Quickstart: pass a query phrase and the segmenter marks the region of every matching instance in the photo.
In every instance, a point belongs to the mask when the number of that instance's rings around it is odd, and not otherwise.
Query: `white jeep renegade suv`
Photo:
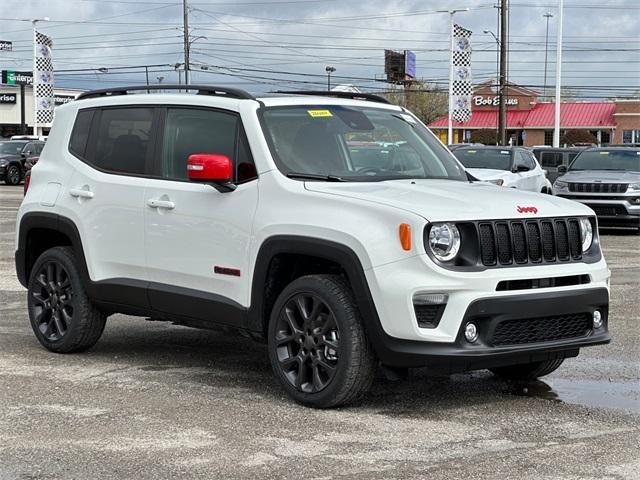
[[[28,290],[28,312],[35,335],[48,350],[66,353],[89,349],[100,338],[107,316],[119,312],[201,328],[232,327],[266,342],[275,375],[293,399],[314,407],[331,407],[353,401],[369,389],[378,363],[388,371],[418,366],[449,372],[487,368],[505,378],[532,378],[550,373],[585,346],[608,343],[609,271],[601,253],[594,214],[588,207],[565,199],[470,181],[463,167],[412,113],[370,95],[331,92],[331,96],[295,94],[255,98],[244,91],[206,86],[189,86],[199,94],[175,93],[130,94],[148,86],[89,92],[56,110],[55,122],[17,217],[16,271],[21,282]]]

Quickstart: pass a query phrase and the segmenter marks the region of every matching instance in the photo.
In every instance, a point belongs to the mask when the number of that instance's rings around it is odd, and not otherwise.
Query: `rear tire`
[[[532,380],[550,374],[561,366],[565,359],[554,359],[545,361],[514,365],[490,369],[491,372],[500,377],[511,380]]]
[[[20,183],[22,175],[21,169],[16,165],[10,165],[7,169],[5,175],[5,183],[8,185],[17,185]]]
[[[351,288],[345,279],[336,275],[311,275],[296,279],[283,290],[276,301],[272,311],[268,331],[268,347],[271,364],[275,375],[287,393],[299,403],[316,408],[330,408],[355,402],[368,391],[373,381],[376,367],[376,359],[372,348],[367,339],[359,312]]]
[[[58,353],[70,353],[84,351],[95,345],[104,330],[106,317],[89,299],[84,288],[72,248],[66,247],[55,247],[44,252],[36,261],[31,271],[28,283],[28,310],[32,328],[39,342],[48,350]]]

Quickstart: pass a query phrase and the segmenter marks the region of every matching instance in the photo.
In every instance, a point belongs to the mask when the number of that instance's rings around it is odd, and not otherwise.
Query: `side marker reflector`
[[[406,251],[411,251],[411,228],[409,224],[403,223],[399,225],[399,237],[402,248]]]

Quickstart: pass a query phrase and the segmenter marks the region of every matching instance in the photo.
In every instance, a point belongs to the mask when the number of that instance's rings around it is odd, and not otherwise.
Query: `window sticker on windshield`
[[[328,110],[308,110],[308,114],[312,117],[333,117],[332,113]]]
[[[477,150],[467,150],[467,153],[472,154],[478,153],[477,152]]]
[[[507,154],[507,155],[511,153],[508,151],[503,151],[505,150],[501,151],[500,150],[500,154]]]
[[[600,153],[599,151],[600,155],[609,155],[610,152],[606,151],[601,151]]]

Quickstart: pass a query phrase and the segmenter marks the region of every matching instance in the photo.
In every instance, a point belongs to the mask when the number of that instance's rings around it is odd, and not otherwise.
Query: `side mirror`
[[[236,185],[232,183],[233,171],[233,165],[231,159],[225,155],[200,153],[201,154],[193,154],[188,157],[187,166],[188,177],[191,181],[210,184],[220,192],[230,192],[236,189]]]
[[[565,165],[561,165],[557,167],[557,172],[561,175],[567,173],[568,169],[569,168]]]

